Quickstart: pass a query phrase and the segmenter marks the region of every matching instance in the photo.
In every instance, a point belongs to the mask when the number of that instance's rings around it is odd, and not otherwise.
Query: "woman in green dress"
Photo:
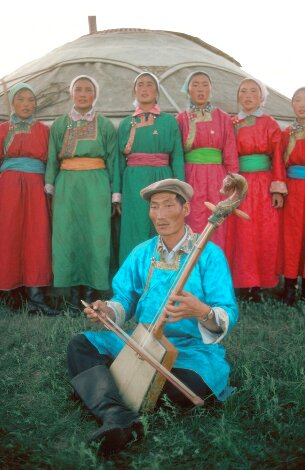
[[[140,190],[158,180],[169,178],[184,180],[184,159],[180,132],[176,119],[170,114],[161,112],[157,102],[159,91],[159,81],[151,72],[143,72],[137,76],[134,82],[135,112],[121,121],[118,131],[118,147],[120,170],[122,177],[122,211],[120,235],[120,265],[136,245],[154,236],[156,232],[148,216],[148,202],[140,198]]]
[[[89,302],[93,301],[94,290],[109,290],[110,231],[111,213],[111,187],[116,169],[115,161],[116,135],[114,127],[110,120],[95,112],[94,105],[98,97],[99,88],[97,82],[89,76],[82,75],[75,78],[70,85],[70,92],[73,102],[73,107],[69,113],[56,119],[51,127],[48,160],[45,178],[47,194],[53,194],[53,234],[52,238],[54,287],[71,287],[71,304],[79,306],[81,296]]]

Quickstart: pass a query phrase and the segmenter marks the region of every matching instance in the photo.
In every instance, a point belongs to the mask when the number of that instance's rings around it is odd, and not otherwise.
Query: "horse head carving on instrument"
[[[228,198],[220,202],[216,206],[209,202],[205,202],[205,204],[212,212],[212,213],[208,220],[211,224],[216,225],[220,225],[226,217],[233,213],[247,220],[251,219],[247,214],[236,208],[240,205],[247,193],[248,185],[246,179],[242,175],[234,173],[228,173],[224,179],[222,187],[220,191],[221,194],[228,195]]]

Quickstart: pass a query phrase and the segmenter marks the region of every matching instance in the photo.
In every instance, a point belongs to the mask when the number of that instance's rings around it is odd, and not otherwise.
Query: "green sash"
[[[271,169],[271,161],[270,156],[263,154],[250,154],[252,155],[240,156],[239,159],[239,168],[241,172],[248,172],[267,171]]]
[[[222,164],[222,154],[220,150],[219,149],[211,148],[199,148],[194,150],[193,150],[185,154],[185,161],[189,163],[200,164]]]

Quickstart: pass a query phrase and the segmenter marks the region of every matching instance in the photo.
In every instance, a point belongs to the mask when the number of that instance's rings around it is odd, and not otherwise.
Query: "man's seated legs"
[[[100,453],[107,454],[120,450],[135,437],[135,433],[140,437],[144,432],[137,413],[129,409],[124,403],[119,393],[116,385],[109,370],[110,360],[107,356],[101,355],[95,347],[89,342],[85,336],[80,334],[74,337],[70,342],[68,346],[68,368],[71,379],[71,383],[75,391],[90,411],[103,424],[90,436],[90,441],[103,439],[100,448]]]

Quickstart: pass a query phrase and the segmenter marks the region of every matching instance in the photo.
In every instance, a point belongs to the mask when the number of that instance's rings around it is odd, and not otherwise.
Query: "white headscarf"
[[[92,104],[93,107],[96,103],[98,99],[99,95],[99,86],[96,80],[93,78],[87,75],[79,75],[73,79],[70,85],[69,90],[71,97],[73,96],[73,88],[76,82],[81,79],[86,79],[90,81],[93,85],[95,89],[95,98]]]
[[[158,102],[159,92],[159,81],[157,77],[157,76],[150,72],[146,71],[144,71],[137,75],[135,79],[134,78],[134,83],[133,92],[135,91],[135,87],[138,79],[142,76],[143,76],[147,75],[152,77],[156,84],[157,90],[158,95],[156,99],[156,103]],[[136,109],[139,104],[136,98],[133,102],[133,105]]]
[[[243,79],[242,79],[240,83],[238,88],[237,95],[239,94],[239,91],[241,87],[244,82],[252,81],[256,83],[259,88],[261,92],[261,106],[264,106],[268,95],[268,91],[266,87],[260,80],[251,77],[247,77]]]
[[[211,80],[209,74],[203,71],[201,71],[197,70],[189,74],[182,86],[181,90],[184,94],[188,95],[189,93],[189,85],[192,78],[197,75],[203,75],[207,77],[212,87],[212,85]]]
[[[135,79],[134,80],[134,89],[136,84],[136,83],[138,79],[142,76],[147,75],[152,77],[156,84],[158,93],[159,93],[159,81],[157,77],[157,76],[152,73],[148,71],[144,71],[137,75]]]

